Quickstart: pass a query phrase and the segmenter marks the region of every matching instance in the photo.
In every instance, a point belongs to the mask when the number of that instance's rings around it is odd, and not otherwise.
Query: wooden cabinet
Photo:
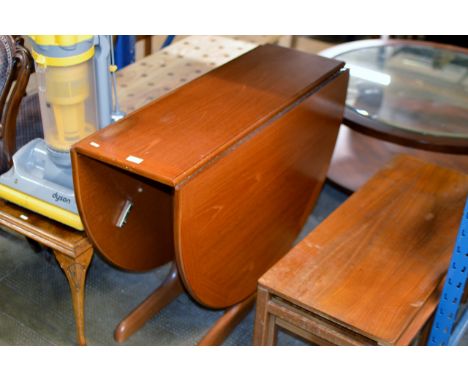
[[[200,303],[213,308],[225,308],[240,302],[255,292],[257,279],[290,249],[313,206],[324,182],[343,112],[348,76],[341,62],[271,45],[266,45],[255,49],[151,103],[116,123],[86,138],[73,147],[72,154],[75,190],[79,209],[87,234],[105,258],[119,267],[134,271],[145,271],[175,259],[184,287]]]
[[[274,345],[277,326],[281,327],[315,343],[329,345],[409,345],[428,322],[441,298],[441,291],[454,246],[468,191],[468,175],[428,163],[402,154],[385,166],[259,279],[254,344]],[[430,327],[425,326],[423,343]]]

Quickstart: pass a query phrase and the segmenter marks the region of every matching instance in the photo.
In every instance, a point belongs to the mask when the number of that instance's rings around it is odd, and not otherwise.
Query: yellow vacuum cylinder
[[[45,139],[47,144],[51,147],[59,151],[65,151],[69,149],[70,145],[87,135],[86,129],[85,106],[85,101],[89,97],[90,89],[88,69],[88,61],[80,64],[68,67],[49,67],[46,79],[46,98],[47,106],[51,108],[54,118],[56,128],[52,131],[45,131]]]
[[[39,93],[45,142],[52,149],[56,151],[65,152],[70,150],[71,145],[97,130],[98,125],[94,65],[94,48],[92,44],[89,49],[83,52],[74,45],[77,36],[58,36],[54,35],[47,39],[48,36],[37,36],[33,39],[36,43],[51,44],[46,48],[36,45],[36,49],[42,48],[43,52],[39,53],[33,50],[39,86]],[[53,57],[48,55],[48,49],[57,49],[58,45],[64,57]]]

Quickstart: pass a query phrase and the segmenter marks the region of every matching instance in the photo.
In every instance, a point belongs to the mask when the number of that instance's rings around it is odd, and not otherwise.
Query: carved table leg
[[[123,342],[146,323],[151,318],[183,292],[183,287],[178,274],[177,266],[173,263],[170,271],[161,285],[124,319],[117,326],[114,333],[114,337],[117,342]]]
[[[74,313],[76,322],[77,336],[77,341],[79,345],[86,345],[86,342],[84,330],[84,297],[86,273],[92,258],[93,252],[93,247],[87,249],[81,254],[78,255],[74,258],[64,254],[54,249],[54,254],[61,267],[65,273],[70,286]]]
[[[210,346],[222,344],[232,331],[248,313],[254,304],[256,296],[256,292],[246,299],[226,310],[225,314],[212,326],[206,335],[201,340],[198,344],[200,346]]]

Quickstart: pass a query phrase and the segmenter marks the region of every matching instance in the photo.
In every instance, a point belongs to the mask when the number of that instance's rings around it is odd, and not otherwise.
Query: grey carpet
[[[32,251],[25,239],[12,233],[0,230],[0,345],[75,345],[75,326],[67,281],[54,258],[46,253],[37,254]],[[85,306],[86,336],[89,345],[117,345],[113,338],[113,330],[120,320],[160,284],[168,271],[168,265],[147,273],[130,273],[119,270],[109,265],[98,256],[94,256],[87,278]],[[192,345],[197,343],[222,313],[201,307],[186,294],[182,294],[129,339],[124,345]],[[317,204],[298,240],[308,233],[347,198],[346,194],[328,184],[324,187]],[[250,345],[252,341],[254,316],[254,309],[238,326],[226,341],[224,345]],[[278,345],[305,345],[302,341],[281,331],[278,340]],[[462,343],[468,344],[468,338],[466,334]]]

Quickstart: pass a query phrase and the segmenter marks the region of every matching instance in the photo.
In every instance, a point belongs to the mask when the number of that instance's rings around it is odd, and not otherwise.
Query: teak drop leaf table
[[[206,344],[219,343],[252,304],[258,277],[288,251],[315,203],[325,178],[342,116],[348,78],[341,62],[270,45],[256,48],[130,114],[120,121],[82,140],[72,148],[72,156],[75,190],[81,217],[90,240],[110,262],[126,270],[145,271],[173,260],[174,266],[165,283],[124,321],[116,333],[117,339],[122,340],[170,301],[184,288],[195,300],[207,307],[229,310],[202,343]]]

